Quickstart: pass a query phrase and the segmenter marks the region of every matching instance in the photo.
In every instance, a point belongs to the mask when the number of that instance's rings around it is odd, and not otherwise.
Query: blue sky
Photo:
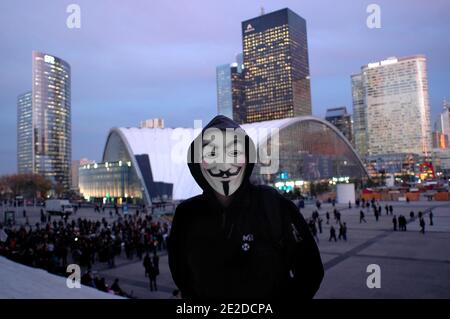
[[[192,0],[188,1],[146,0],[115,1],[109,0],[54,0],[42,1],[2,0],[0,4],[0,109],[0,174],[14,173],[16,169],[16,95],[31,89],[31,51],[36,50],[56,55],[69,62],[72,68],[72,159],[87,158],[100,160],[107,133],[113,126],[135,126],[144,118],[163,117],[167,127],[192,126],[194,119],[209,120],[216,112],[215,66],[235,60],[234,56],[242,50],[241,21],[257,16],[262,5],[267,13],[287,6],[307,20],[313,111],[314,115],[322,117],[328,107],[346,105],[351,113],[351,96],[350,75],[357,72],[363,64],[394,56],[425,54],[428,59],[428,72],[432,118],[441,110],[443,97],[450,97],[450,0],[421,1],[413,0],[330,1],[326,0],[265,1],[247,0]],[[71,2],[81,6],[81,29],[66,28],[66,8]],[[381,7],[381,29],[369,29],[366,25],[366,7],[374,2]]]

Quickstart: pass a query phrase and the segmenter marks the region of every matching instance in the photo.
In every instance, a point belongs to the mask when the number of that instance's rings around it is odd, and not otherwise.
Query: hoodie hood
[[[249,180],[252,173],[256,157],[256,149],[254,143],[248,134],[240,127],[238,123],[227,117],[222,115],[218,115],[211,120],[202,130],[200,134],[194,139],[189,148],[187,154],[188,166],[192,176],[205,193],[211,194],[215,191],[205,178],[201,170],[200,164],[203,159],[202,143],[204,134],[207,129],[212,128],[218,129],[224,132],[228,129],[234,129],[236,133],[244,137],[245,145],[245,165],[242,182],[239,187],[234,193],[237,194],[250,183]]]

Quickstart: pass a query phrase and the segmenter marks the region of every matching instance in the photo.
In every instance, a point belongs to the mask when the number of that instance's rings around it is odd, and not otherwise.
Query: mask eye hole
[[[211,159],[215,158],[219,155],[218,154],[215,147],[209,150],[206,150],[205,148],[204,152],[204,157]]]
[[[229,152],[228,155],[233,157],[237,157],[242,154],[242,152],[238,150],[233,150]]]

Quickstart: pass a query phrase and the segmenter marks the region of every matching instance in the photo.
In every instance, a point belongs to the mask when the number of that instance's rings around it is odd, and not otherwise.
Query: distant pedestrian
[[[414,213],[412,210],[410,213],[410,219],[413,219],[414,217]]]
[[[329,212],[327,210],[326,215],[326,224],[329,224],[330,216]]]
[[[345,242],[346,240],[346,224],[345,221],[342,225],[342,223],[340,224],[339,233],[338,239],[341,240],[342,238]]]
[[[393,223],[393,230],[396,231],[397,231],[397,226],[398,222],[396,217],[395,214],[392,221]]]
[[[151,265],[151,260],[149,254],[147,253],[144,258],[143,263],[143,264],[145,271],[145,277],[147,277],[149,273]]]
[[[349,201],[348,208],[351,209],[352,208],[351,201]]]
[[[375,216],[376,221],[378,222],[379,218],[378,210],[375,210],[374,214]]]
[[[421,229],[420,232],[423,234],[425,234],[425,222],[423,217],[420,218],[420,223],[419,221]]]
[[[150,287],[150,291],[157,291],[157,286],[156,279],[158,275],[157,270],[153,264],[151,264],[151,265],[148,272],[149,278]]]
[[[389,207],[390,214],[393,215],[393,207],[391,204]]]
[[[368,223],[367,222],[365,219],[365,215],[363,211],[364,210],[360,210],[360,221],[358,222],[362,223],[364,220],[364,223]]]
[[[317,224],[318,222],[319,233],[322,234],[322,220],[323,222],[322,218],[318,217]]]
[[[318,199],[316,202],[316,206],[319,211],[321,208],[321,203]]]
[[[385,206],[386,215],[389,215],[389,207],[390,206],[386,205]]]
[[[332,225],[330,228],[330,235],[329,240],[330,242],[333,238],[336,243],[337,240],[336,235],[336,231],[334,227]]]
[[[433,226],[434,225],[433,222],[433,217],[434,217],[432,212],[431,210],[429,214],[430,224],[428,225]]]

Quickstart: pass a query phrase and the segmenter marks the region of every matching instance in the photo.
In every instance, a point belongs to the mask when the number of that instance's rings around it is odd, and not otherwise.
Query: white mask
[[[239,188],[243,181],[246,166],[245,157],[245,136],[240,132],[229,129],[224,132],[218,129],[210,128],[205,131],[203,135],[202,160],[200,165],[202,174],[210,186],[218,193],[225,196],[230,196]]]

